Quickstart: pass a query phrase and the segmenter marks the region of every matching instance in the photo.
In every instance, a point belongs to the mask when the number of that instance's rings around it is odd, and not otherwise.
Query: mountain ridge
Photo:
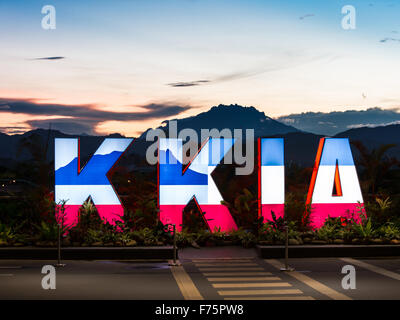
[[[306,166],[312,166],[319,140],[323,135],[302,131],[283,124],[267,116],[253,107],[244,107],[236,105],[219,105],[197,115],[181,119],[176,119],[178,131],[185,128],[191,128],[198,132],[202,129],[210,129],[215,128],[219,130],[225,128],[232,129],[255,129],[255,137],[285,137],[285,159],[287,163],[293,161]],[[76,135],[66,134],[58,130],[35,129],[22,134],[10,135],[0,132],[0,147],[2,151],[0,158],[0,166],[6,167],[13,166],[19,162],[35,160],[32,152],[39,156],[47,150],[46,161],[51,162],[54,157],[54,138],[80,138],[81,154],[81,163],[87,161],[105,138],[120,138],[125,136],[117,133],[97,136],[89,135]],[[397,145],[388,151],[388,155],[400,159],[400,124],[395,124],[386,126],[353,128],[337,134],[332,137],[348,137],[351,141],[359,140],[371,149],[383,144],[392,143]],[[147,147],[154,142],[144,139],[149,129],[139,137],[135,139],[131,147],[126,151],[126,156],[144,160]],[[164,121],[164,126],[157,127],[166,132],[169,128],[169,121]],[[20,148],[24,141],[32,145],[27,148]]]
[[[254,129],[255,137],[259,137],[268,135],[283,134],[291,132],[298,132],[302,131],[266,116],[264,112],[258,110],[252,106],[241,106],[237,104],[233,104],[227,105],[221,104],[217,106],[214,106],[207,111],[186,118],[166,120],[161,123],[166,125],[155,128],[168,132],[170,121],[177,121],[177,131],[188,128],[195,130],[199,135],[201,129],[216,129],[221,130],[226,128],[231,129]],[[138,139],[144,139],[146,134],[151,129],[147,129]]]

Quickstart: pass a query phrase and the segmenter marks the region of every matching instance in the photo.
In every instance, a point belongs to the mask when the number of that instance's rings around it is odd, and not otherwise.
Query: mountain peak
[[[220,103],[218,106],[214,106],[208,110],[197,115],[181,119],[174,119],[177,123],[178,131],[183,129],[190,128],[200,133],[201,129],[216,129],[221,130],[226,128],[231,130],[236,129],[255,129],[255,137],[269,136],[274,135],[283,134],[291,132],[298,132],[299,130],[291,126],[279,122],[265,115],[266,114],[252,106],[243,106],[236,104],[225,105]],[[164,130],[168,130],[169,121],[164,121],[165,126],[159,128]],[[141,136],[144,137],[146,133]]]
[[[228,116],[233,118],[239,116],[244,116],[248,119],[253,119],[253,120],[257,119],[261,120],[270,119],[270,118],[266,116],[264,112],[258,110],[252,106],[243,106],[236,104],[224,105],[226,104],[220,104],[217,106],[213,106],[211,109],[203,113],[208,113],[209,115],[218,116]]]

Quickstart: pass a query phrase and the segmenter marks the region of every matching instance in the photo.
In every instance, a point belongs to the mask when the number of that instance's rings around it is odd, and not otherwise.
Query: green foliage
[[[305,198],[304,194],[299,195],[294,193],[288,193],[285,200],[285,216],[288,221],[292,221],[304,231],[308,230],[310,211],[311,206],[305,204]]]
[[[157,216],[156,213],[158,212],[156,200],[154,199],[149,199],[145,197],[138,200],[141,201],[135,205],[139,206],[132,210],[128,209],[125,209],[122,219],[127,228],[131,230],[143,228],[144,225],[148,224],[149,220],[152,225],[156,224],[157,220],[152,218]]]
[[[223,243],[223,241],[227,240],[229,236],[228,233],[221,231],[221,230],[220,226],[219,228],[215,228],[214,232],[212,233],[212,237],[215,243],[216,241],[217,245],[219,243]]]
[[[381,238],[389,240],[397,239],[398,241],[400,238],[400,228],[398,228],[394,223],[390,223],[390,222],[383,225],[377,229],[376,234],[378,236]]]
[[[138,242],[140,244],[147,246],[157,245],[157,244],[159,240],[157,236],[152,229],[146,227],[140,230],[136,230],[130,233],[130,237],[134,240]]]
[[[106,244],[113,244],[119,240],[119,234],[117,230],[110,226],[107,226],[103,228],[102,237],[103,243]]]
[[[193,235],[196,237],[194,239],[197,244],[201,245],[205,245],[207,242],[212,240],[212,234],[209,230],[205,229],[206,230],[201,230]]]
[[[327,241],[332,240],[338,238],[338,233],[334,226],[325,224],[325,225],[318,229],[317,229],[316,233],[316,237],[318,240],[322,240]]]
[[[15,235],[11,228],[4,224],[0,224],[0,240],[4,242],[10,242],[14,240],[15,239]]]
[[[382,196],[382,198],[377,197],[373,200],[369,201],[365,204],[365,210],[370,218],[371,217],[374,227],[378,228],[379,227],[386,224],[388,222],[398,223],[400,221],[400,217],[397,209],[400,204],[399,199],[395,198],[394,200],[387,196]]]
[[[258,200],[256,196],[247,188],[243,188],[237,195],[234,199],[233,204],[226,201],[220,202],[227,207],[235,219],[236,223],[246,229],[250,229],[254,231],[258,230],[259,224],[258,213],[257,215],[258,210],[257,206],[258,204]]]
[[[84,242],[88,244],[92,244],[96,242],[99,242],[104,240],[103,235],[103,230],[89,229],[88,228],[87,233],[84,237]]]
[[[396,146],[395,144],[385,144],[381,145],[377,148],[369,149],[359,141],[353,141],[352,143],[356,148],[360,155],[357,160],[357,165],[364,169],[361,176],[365,193],[371,192],[373,196],[375,195],[380,186],[383,184],[385,178],[389,171],[393,166],[398,165],[398,161],[394,158],[389,158],[386,154],[388,151]]]
[[[349,240],[352,234],[351,223],[349,219],[341,217],[328,217],[325,222],[323,226],[315,231],[315,239],[331,242],[336,239]]]
[[[257,240],[255,235],[253,233],[245,231],[239,235],[239,240],[243,247],[248,248],[252,247],[256,244]]]
[[[373,229],[372,224],[371,218],[368,218],[364,216],[362,216],[360,221],[361,222],[352,224],[352,228],[354,233],[356,237],[367,240],[372,238],[375,234],[375,230]]]
[[[262,227],[259,232],[259,240],[263,241],[267,241],[273,243],[279,243],[284,241],[285,237],[285,236],[284,232],[278,229],[274,228],[271,224],[267,222]]]
[[[38,233],[38,240],[43,241],[57,241],[58,239],[58,225],[54,223],[47,223],[43,221],[38,225],[36,225],[36,226]]]
[[[275,243],[284,241],[285,237],[285,235],[284,231],[274,227],[273,225],[268,222],[262,226],[262,227],[259,232],[259,239],[265,241],[267,241]]]
[[[177,232],[176,235],[176,240],[177,246],[181,248],[184,247],[190,246],[193,241],[195,240],[196,234],[191,232],[186,228],[183,228],[181,232]]]
[[[390,208],[392,203],[392,201],[390,201],[390,197],[386,197],[384,200],[377,198],[376,199],[377,204],[378,204],[381,211],[384,212]]]
[[[274,212],[272,210],[271,213],[272,220],[268,220],[267,222],[272,228],[280,231],[284,231],[286,224],[285,219],[282,217],[277,218]]]
[[[88,238],[88,230],[100,230],[102,234],[106,237],[107,232],[107,228],[110,229],[111,227],[106,225],[101,219],[97,212],[97,210],[90,199],[87,202],[86,200],[79,210],[79,214],[78,221],[77,225],[69,230],[68,235],[72,242],[85,243],[86,240],[91,240]],[[115,237],[113,236],[107,236],[110,237]]]

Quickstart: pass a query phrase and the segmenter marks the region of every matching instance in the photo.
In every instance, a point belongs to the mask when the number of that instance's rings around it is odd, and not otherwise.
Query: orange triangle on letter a
[[[343,196],[340,179],[338,164],[338,161],[336,161],[335,175],[332,196]]]

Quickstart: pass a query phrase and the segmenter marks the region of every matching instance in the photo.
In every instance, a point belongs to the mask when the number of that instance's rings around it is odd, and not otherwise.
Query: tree
[[[360,141],[355,141],[351,143],[359,152],[360,155],[357,160],[357,165],[361,166],[364,170],[363,175],[363,180],[366,191],[372,193],[372,195],[375,195],[379,182],[388,172],[392,167],[399,164],[398,160],[392,157],[387,157],[386,152],[397,145],[393,144],[384,144],[376,148],[370,150]]]

